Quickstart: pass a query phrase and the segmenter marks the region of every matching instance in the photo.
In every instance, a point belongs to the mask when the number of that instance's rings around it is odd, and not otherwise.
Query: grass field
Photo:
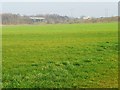
[[[92,88],[90,87],[97,88],[103,88],[118,87],[118,36],[117,23],[98,23],[96,24],[67,24],[45,25],[35,25],[31,26],[27,25],[19,26],[3,26],[2,37],[2,43],[3,47],[2,56],[2,68],[3,72],[2,75],[3,87],[5,88],[12,87],[23,88],[21,87],[28,88],[36,87],[45,88],[43,87],[50,88],[62,88],[60,87],[67,88]]]

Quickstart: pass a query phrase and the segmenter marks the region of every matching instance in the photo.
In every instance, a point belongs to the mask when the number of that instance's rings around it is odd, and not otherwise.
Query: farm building
[[[89,20],[92,19],[90,16],[86,16],[82,18],[85,20]]]
[[[45,22],[45,18],[43,17],[30,17],[30,19],[34,22]]]

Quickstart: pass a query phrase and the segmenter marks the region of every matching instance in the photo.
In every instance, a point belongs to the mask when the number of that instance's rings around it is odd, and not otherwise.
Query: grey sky
[[[118,3],[116,2],[37,2],[39,3],[31,2],[22,2],[24,3],[20,2],[19,3],[15,2],[11,2],[9,3],[3,3],[2,6],[2,12],[5,13],[18,13],[24,15],[28,15],[45,14],[54,14],[65,15],[75,17],[79,17],[83,15],[88,16],[96,17],[103,16],[113,16],[118,14]]]
[[[1,0],[1,2],[118,2],[120,0]]]

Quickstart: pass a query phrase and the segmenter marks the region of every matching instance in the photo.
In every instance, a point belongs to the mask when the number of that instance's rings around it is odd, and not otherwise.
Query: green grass
[[[118,47],[118,36],[117,23],[98,23],[96,24],[67,24],[45,25],[35,25],[31,26],[27,25],[19,26],[3,26],[2,43],[3,47],[2,55],[3,53],[2,62],[2,68],[3,72],[2,75],[3,87],[6,88],[14,88],[12,87],[23,88],[21,87],[28,88],[36,87],[45,88],[43,87],[50,88],[86,88],[109,88],[118,87]]]

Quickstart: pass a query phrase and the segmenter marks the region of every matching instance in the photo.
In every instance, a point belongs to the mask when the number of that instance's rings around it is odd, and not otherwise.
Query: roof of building
[[[30,17],[30,19],[46,19],[43,17]]]
[[[87,16],[83,17],[83,19],[91,19],[91,17],[90,16]]]

